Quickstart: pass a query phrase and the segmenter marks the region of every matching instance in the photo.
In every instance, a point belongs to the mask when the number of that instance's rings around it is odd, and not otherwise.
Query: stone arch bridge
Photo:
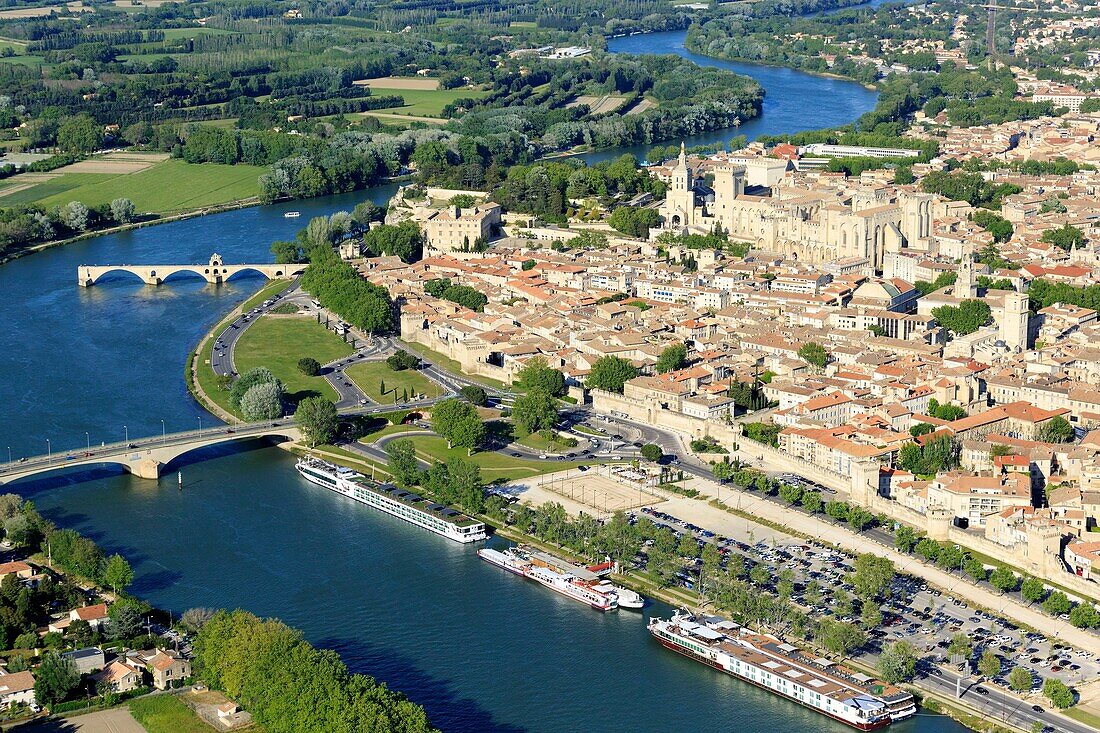
[[[204,278],[208,283],[219,284],[242,272],[249,271],[256,272],[270,279],[289,278],[300,274],[305,270],[306,264],[225,264],[219,254],[214,253],[207,264],[187,265],[119,265],[96,266],[82,265],[78,267],[78,284],[84,287],[92,286],[104,275],[115,272],[124,272],[134,274],[148,285],[160,285],[169,277],[178,273],[191,273]]]
[[[105,464],[121,465],[127,472],[144,479],[157,480],[164,466],[174,459],[194,450],[235,441],[266,438],[278,443],[300,440],[300,430],[293,422],[267,421],[268,422],[212,428],[138,439],[125,443],[109,444],[105,446],[92,446],[90,450],[58,452],[45,456],[36,456],[0,466],[0,485],[56,470]]]

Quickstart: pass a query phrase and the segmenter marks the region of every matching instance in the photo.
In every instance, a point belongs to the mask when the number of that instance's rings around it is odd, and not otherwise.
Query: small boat
[[[645,604],[645,598],[639,594],[629,589],[624,588],[617,586],[613,586],[618,599],[618,604],[619,608],[635,610],[639,610],[643,608]]]
[[[298,211],[289,211],[284,213],[284,218],[297,218],[301,216],[301,213]]]

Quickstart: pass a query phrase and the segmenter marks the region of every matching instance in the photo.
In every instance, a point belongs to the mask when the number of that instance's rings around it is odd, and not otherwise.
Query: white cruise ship
[[[389,484],[379,484],[352,470],[313,458],[302,458],[296,464],[296,469],[308,481],[448,538],[464,544],[487,539],[485,524],[455,510]]]
[[[730,621],[714,617],[699,617],[677,612],[668,621],[652,617],[649,622],[650,633],[665,647],[752,684],[770,691],[859,730],[875,730],[915,714],[916,706],[913,695],[901,689],[838,665],[827,659],[807,657],[796,647],[769,635],[755,633]]]
[[[486,548],[478,549],[478,555],[491,564],[534,581],[560,594],[604,612],[616,610],[619,604],[615,587],[590,569],[573,565],[551,555],[524,546],[520,546],[502,551]]]

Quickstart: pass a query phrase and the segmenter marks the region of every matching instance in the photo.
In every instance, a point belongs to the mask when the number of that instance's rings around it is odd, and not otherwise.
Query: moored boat
[[[618,606],[618,597],[614,587],[597,574],[586,568],[574,565],[551,555],[522,545],[501,551],[490,548],[483,548],[478,551],[479,556],[491,564],[534,581],[560,594],[604,612],[616,610]]]
[[[444,505],[436,503],[393,485],[377,483],[352,470],[313,458],[303,458],[296,462],[296,469],[306,480],[393,516],[458,542],[467,543],[487,539],[485,524]]]
[[[913,696],[902,689],[841,666],[827,659],[809,657],[796,647],[770,635],[755,633],[733,622],[716,617],[695,616],[679,612],[668,619],[650,618],[649,629],[654,638],[666,648],[786,698],[856,729],[866,731],[878,729],[916,714],[916,705]]]

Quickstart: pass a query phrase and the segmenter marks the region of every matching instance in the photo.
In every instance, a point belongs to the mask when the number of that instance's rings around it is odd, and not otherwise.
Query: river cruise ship
[[[478,549],[478,555],[491,564],[534,581],[560,594],[604,612],[616,610],[618,606],[618,595],[614,586],[591,569],[574,565],[554,556],[521,545],[501,551],[489,548]]]
[[[667,620],[652,618],[648,622],[651,634],[665,647],[747,682],[770,691],[859,730],[875,730],[916,714],[916,705],[913,696],[904,690],[843,667],[823,658],[810,658],[794,646],[769,635],[755,633],[730,621],[714,617],[695,616],[678,612]]]
[[[313,458],[301,458],[295,466],[304,479],[315,484],[428,530],[461,543],[469,543],[487,539],[485,524],[475,520],[455,510],[389,484],[377,483],[352,470]]]

